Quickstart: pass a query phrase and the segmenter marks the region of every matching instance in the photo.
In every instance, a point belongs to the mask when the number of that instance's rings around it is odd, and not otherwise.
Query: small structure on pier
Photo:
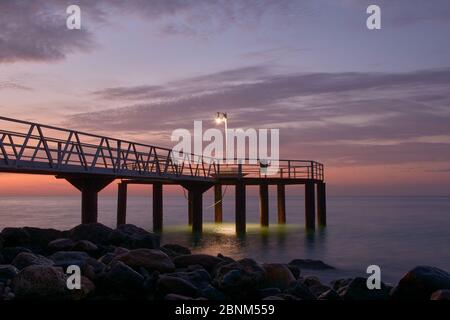
[[[305,185],[305,227],[310,230],[315,230],[316,222],[321,226],[326,226],[326,196],[323,165],[315,161],[297,160],[280,160],[276,174],[267,175],[261,174],[261,165],[259,161],[253,164],[228,164],[198,155],[186,155],[191,161],[174,162],[170,149],[55,127],[8,118],[0,117],[0,172],[53,175],[59,178],[65,179],[81,192],[82,209],[81,216],[82,223],[90,223],[97,222],[98,205],[98,193],[116,179],[120,179],[118,186],[117,225],[126,223],[127,189],[128,184],[151,184],[153,188],[153,230],[159,232],[163,227],[163,185],[178,184],[188,191],[188,221],[194,232],[201,232],[203,221],[203,193],[214,187],[215,207],[215,223],[222,223],[222,186],[227,185],[235,186],[235,220],[237,233],[246,233],[246,186],[259,186],[260,210],[260,222],[262,226],[269,226],[269,185],[277,185],[277,198],[278,224],[286,224],[286,213],[285,190],[286,185]]]

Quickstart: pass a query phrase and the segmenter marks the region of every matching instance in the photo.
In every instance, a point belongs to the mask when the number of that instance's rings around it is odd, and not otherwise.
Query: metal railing
[[[92,134],[8,118],[0,117],[0,167],[7,168],[13,171],[43,171],[51,173],[61,172],[109,174],[121,177],[163,176],[172,177],[184,177],[210,179],[215,174],[217,167],[217,162],[213,159],[193,154],[182,154],[186,161],[174,161],[171,149],[149,145]]]
[[[181,179],[202,179],[213,180],[219,177],[309,179],[324,180],[324,170],[322,164],[314,161],[300,160],[278,160],[275,167],[273,163],[266,166],[258,160],[252,159],[233,159],[234,164],[229,164],[225,161],[190,153],[180,153],[175,155],[171,149],[92,134],[19,120],[4,117],[0,117],[0,171],[49,173],[50,174],[77,173],[105,174],[121,178],[128,178],[163,177]]]
[[[263,164],[266,162],[255,159],[250,159],[245,159],[235,160],[235,163],[219,163],[217,175],[218,177],[227,178],[239,177],[246,178],[264,178],[269,179],[273,178],[284,179],[311,179],[323,181],[324,179],[324,168],[323,164],[309,160],[283,160],[273,161],[267,165]]]

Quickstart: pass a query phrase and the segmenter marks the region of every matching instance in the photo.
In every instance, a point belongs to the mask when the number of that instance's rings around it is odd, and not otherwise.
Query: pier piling
[[[117,226],[122,225],[126,223],[126,219],[127,201],[127,184],[122,182],[118,184],[118,192],[117,213]]]
[[[181,185],[188,190],[189,214],[189,219],[192,224],[192,231],[195,233],[201,233],[203,228],[203,193],[207,191],[212,185],[208,183],[186,183]]]
[[[222,200],[223,202],[222,195],[222,185],[220,184],[215,184],[214,187],[214,198],[215,218],[215,223],[222,223],[223,219],[223,209]]]
[[[236,233],[239,235],[245,234],[246,230],[246,186],[242,181],[238,181],[235,186],[235,215]]]
[[[267,183],[263,183],[259,185],[259,189],[260,207],[260,220],[261,226],[265,227],[269,226],[269,208],[268,189],[268,185]]]
[[[153,183],[153,230],[154,232],[158,232],[162,231],[163,225],[163,184],[161,183]]]
[[[326,184],[322,182],[318,183],[317,184],[317,222],[319,226],[326,226]]]
[[[278,224],[285,224],[286,222],[286,212],[285,193],[285,185],[283,184],[277,184],[277,199],[278,219]]]
[[[315,192],[314,183],[310,182],[305,183],[305,225],[306,229],[310,230],[314,230],[315,228]]]
[[[108,185],[114,180],[113,178],[101,177],[65,177],[65,179],[80,191],[82,196],[82,224],[93,223],[97,223],[98,213],[98,193]]]

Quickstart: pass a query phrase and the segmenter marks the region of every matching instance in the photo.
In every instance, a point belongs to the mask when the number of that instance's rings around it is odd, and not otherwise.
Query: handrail
[[[208,179],[215,179],[223,174],[229,168],[235,168],[241,176],[265,178],[315,179],[324,180],[324,164],[311,160],[281,159],[276,161],[278,170],[275,175],[264,174],[260,159],[250,158],[236,158],[220,159],[179,151],[180,159],[175,159],[171,149],[142,143],[119,139],[73,130],[0,116],[0,124],[5,121],[11,124],[27,125],[27,130],[20,132],[3,129],[0,125],[0,161],[0,168],[6,166],[18,169],[23,168],[56,171],[65,171],[78,169],[92,173],[106,173],[118,175],[132,176],[149,174],[162,176],[193,177]],[[48,130],[59,132],[58,136],[51,136],[44,134]],[[98,140],[94,143],[85,139]],[[74,161],[71,156],[77,157]]]

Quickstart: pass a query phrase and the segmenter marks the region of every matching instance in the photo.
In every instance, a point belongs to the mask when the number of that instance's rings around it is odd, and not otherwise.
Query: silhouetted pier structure
[[[83,224],[97,222],[98,208],[98,193],[115,180],[120,180],[118,187],[117,225],[126,223],[127,193],[127,184],[151,184],[153,188],[153,231],[161,231],[163,227],[163,195],[164,185],[180,185],[188,191],[188,221],[194,232],[201,232],[203,221],[203,193],[214,187],[215,208],[214,213],[216,223],[222,223],[222,185],[233,185],[235,190],[235,220],[237,233],[246,233],[246,186],[259,186],[260,210],[260,222],[262,226],[269,226],[269,185],[276,185],[277,191],[278,224],[286,224],[285,186],[290,185],[305,185],[305,228],[315,230],[315,215],[320,226],[326,226],[326,201],[323,165],[315,161],[297,160],[280,160],[276,174],[263,175],[259,161],[252,164],[228,164],[221,161],[193,154],[183,154],[182,158],[174,156],[172,150],[155,146],[29,122],[4,117],[0,117],[0,172],[51,175],[65,179],[80,191],[82,205],[81,220]],[[239,159],[244,162],[249,159]]]

